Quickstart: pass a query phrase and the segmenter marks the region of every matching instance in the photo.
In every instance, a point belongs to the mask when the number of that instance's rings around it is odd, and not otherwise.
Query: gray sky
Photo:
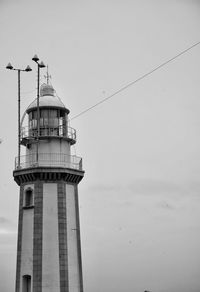
[[[199,252],[200,240],[200,178],[200,117],[199,113],[200,103],[200,45],[155,73],[84,115],[72,121],[71,126],[77,129],[78,141],[73,153],[83,157],[85,176],[79,187],[83,265],[85,292],[140,292],[146,289],[155,292],[200,292]],[[0,169],[1,173],[0,196],[0,292],[14,291],[18,210],[18,187],[11,178],[17,149],[17,74],[3,69],[10,62],[17,67],[25,67],[28,63],[34,69],[32,73],[22,74],[22,106],[23,112],[36,95],[36,68],[31,59],[35,53],[49,66],[53,86],[64,103],[71,111],[72,117],[175,55],[200,40],[200,0],[159,0],[138,1],[120,0],[50,1],[0,0],[0,41],[1,45],[0,74],[1,99],[0,118],[1,127],[0,138],[4,140],[0,145]]]

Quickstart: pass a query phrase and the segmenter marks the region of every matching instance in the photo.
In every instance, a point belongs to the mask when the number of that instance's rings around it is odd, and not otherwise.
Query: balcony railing
[[[62,126],[54,127],[40,127],[39,133],[39,137],[50,137],[48,136],[55,137],[62,137],[67,138],[71,140],[76,141],[76,130],[70,127],[66,127],[61,125]],[[21,138],[22,140],[27,139],[32,139],[37,137],[37,128],[32,128],[32,129],[28,127],[23,127],[21,130]]]
[[[58,153],[39,153],[38,155],[38,159],[36,153],[28,155],[20,156],[20,165],[18,165],[19,161],[17,156],[15,159],[15,169],[21,169],[39,167],[58,167],[74,169],[78,170],[82,170],[82,158],[78,157],[74,155],[70,155]]]

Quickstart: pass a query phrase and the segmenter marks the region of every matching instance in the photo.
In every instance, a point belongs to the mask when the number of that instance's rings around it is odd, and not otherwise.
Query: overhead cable
[[[138,82],[155,72],[176,59],[182,55],[189,51],[200,44],[200,41],[192,45],[186,49],[178,53],[178,54],[164,62],[160,64],[160,65],[149,71],[143,75],[131,82],[117,90],[115,92],[108,96],[104,98],[95,104],[87,108],[78,114],[74,116],[69,120],[71,120],[75,119],[86,113],[94,108],[110,99],[121,92]]]

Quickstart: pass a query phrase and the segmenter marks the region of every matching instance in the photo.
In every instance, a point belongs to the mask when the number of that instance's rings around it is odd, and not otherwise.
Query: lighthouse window
[[[33,206],[33,190],[30,188],[28,188],[25,192],[24,203],[24,207],[29,207]]]
[[[30,129],[34,129],[37,128],[37,111],[32,111],[34,112],[30,112],[29,115],[29,125]]]
[[[58,114],[58,110],[50,110],[49,115],[49,126],[54,128],[58,127],[59,123]]]
[[[29,275],[24,275],[22,279],[22,292],[31,292],[31,276]]]
[[[40,112],[40,126],[43,127],[47,127],[48,125],[48,109],[42,109]]]
[[[67,120],[67,116],[65,112],[66,111],[50,108],[52,109],[46,108],[42,108],[44,109],[40,109],[40,128],[39,135],[42,136],[62,136],[66,134]],[[37,136],[37,110],[33,110],[33,111],[29,113],[29,134],[34,137]]]

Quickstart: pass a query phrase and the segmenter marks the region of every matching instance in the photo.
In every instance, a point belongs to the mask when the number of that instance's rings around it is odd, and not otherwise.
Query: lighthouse
[[[20,188],[19,205],[18,233],[17,256],[16,279],[16,287],[15,292],[83,292],[81,253],[79,216],[78,191],[78,185],[84,175],[81,158],[71,154],[71,146],[76,143],[76,131],[69,126],[68,119],[69,111],[62,102],[56,95],[53,86],[47,83],[40,86],[39,103],[35,99],[27,108],[25,114],[27,117],[27,124],[22,123],[21,128],[20,144],[24,146],[25,155],[16,158],[15,168],[13,172],[14,179]]]

